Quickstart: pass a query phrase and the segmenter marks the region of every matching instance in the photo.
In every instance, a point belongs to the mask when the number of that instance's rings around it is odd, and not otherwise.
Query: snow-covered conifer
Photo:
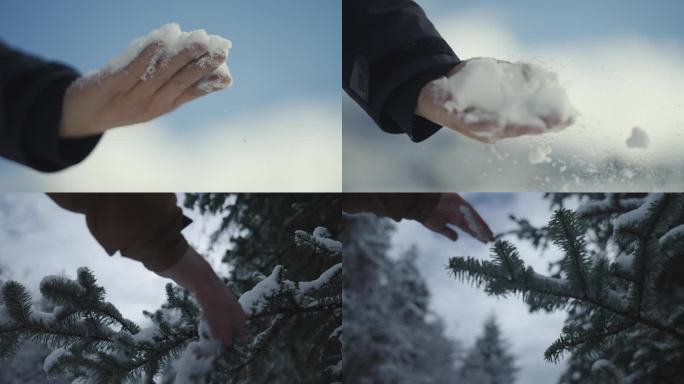
[[[568,311],[569,316],[559,338],[550,345],[545,354],[546,360],[557,361],[564,352],[571,353],[569,369],[561,379],[561,383],[675,383],[684,373],[684,306],[681,273],[684,269],[684,194],[658,194],[640,195],[609,194],[585,198],[576,212],[561,207],[556,210],[548,226],[535,229],[543,234],[537,244],[543,245],[545,237],[562,251],[562,258],[554,262],[559,268],[553,276],[545,276],[526,266],[511,242],[499,240],[495,244],[491,261],[460,257],[451,258],[449,268],[456,277],[483,286],[488,293],[495,295],[519,294],[533,310]],[[518,236],[535,239],[525,234],[535,232],[529,228],[523,229]],[[562,206],[565,196],[552,196],[555,203]]]
[[[462,382],[472,384],[514,384],[517,369],[514,363],[514,356],[509,352],[509,348],[507,343],[502,336],[494,315],[485,322],[483,333],[476,341],[467,354],[459,371],[459,376]]]
[[[428,309],[429,295],[425,281],[415,266],[416,250],[411,250],[397,260],[389,259],[390,235],[394,229],[392,222],[365,214],[346,217],[343,239],[343,266],[344,270],[343,299],[344,307],[343,338],[344,382],[357,383],[456,383],[456,366],[460,344],[445,337],[442,322]]]

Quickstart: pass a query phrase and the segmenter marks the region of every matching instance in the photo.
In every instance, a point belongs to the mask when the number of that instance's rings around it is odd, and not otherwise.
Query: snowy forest
[[[458,246],[453,247],[455,256],[450,259],[445,272],[458,282],[480,288],[489,295],[524,302],[531,313],[558,313],[565,316],[565,324],[546,342],[547,350],[535,357],[539,363],[559,364],[563,371],[559,379],[549,378],[542,382],[565,384],[594,384],[679,383],[684,372],[684,292],[681,278],[684,253],[684,194],[614,194],[592,193],[588,194],[546,194],[540,204],[547,205],[552,218],[544,225],[533,225],[529,218],[510,215],[512,229],[499,233],[489,255],[458,256]],[[345,215],[343,294],[344,298],[343,355],[345,379],[353,383],[515,383],[518,366],[511,345],[493,317],[487,320],[471,346],[446,335],[444,320],[430,310],[431,293],[415,262],[419,249],[413,248],[400,255],[391,254],[395,223],[369,215]],[[517,249],[527,243],[545,258],[548,270],[535,270],[525,262],[540,255],[521,255]]]
[[[19,281],[3,281],[0,314],[0,383],[248,383],[341,382],[341,346],[340,337],[342,321],[341,272],[341,243],[336,239],[341,231],[341,209],[339,195],[288,194],[284,195],[244,194],[186,194],[183,203],[186,208],[220,218],[220,224],[210,236],[214,244],[225,248],[223,260],[229,271],[223,279],[240,297],[240,303],[248,316],[248,338],[228,347],[210,339],[195,298],[179,286],[167,284],[166,301],[161,307],[144,312],[151,325],[143,327],[125,318],[115,306],[107,301],[106,287],[99,286],[96,274],[85,268],[78,269],[76,280],[60,276],[46,276],[37,287],[26,287]]]
[[[482,332],[472,346],[465,346],[461,341],[452,339],[445,334],[443,321],[429,309],[430,295],[423,277],[415,266],[417,248],[411,249],[395,260],[389,254],[395,224],[387,219],[381,219],[369,214],[345,215],[345,229],[342,237],[343,247],[343,293],[344,315],[342,338],[344,379],[349,383],[454,383],[487,384],[514,383],[517,369],[506,338],[501,332],[495,318],[491,317],[483,326]]]

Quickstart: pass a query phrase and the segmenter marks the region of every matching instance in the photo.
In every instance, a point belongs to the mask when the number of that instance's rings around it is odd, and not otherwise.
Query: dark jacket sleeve
[[[52,193],[49,196],[61,207],[74,212],[84,214],[88,228],[92,234],[110,256],[119,251],[122,256],[142,262],[148,270],[161,271],[173,266],[184,254],[189,245],[180,231],[193,221],[182,214],[182,210],[177,205],[175,194],[134,193]]]
[[[436,193],[346,193],[343,196],[343,210],[348,213],[356,213],[369,212],[381,217],[388,217],[396,221],[400,221],[404,219],[416,220],[421,222],[427,219],[432,213],[440,198],[441,194]]]
[[[28,166],[37,170],[47,172],[57,171],[82,161],[94,148],[99,140],[100,136],[75,139],[61,139],[58,134],[61,118],[64,93],[68,86],[78,77],[78,73],[71,68],[58,63],[48,62],[13,49],[0,42],[0,156]]]
[[[424,140],[439,130],[440,126],[414,114],[420,90],[430,81],[446,74],[461,61],[441,37],[420,7],[412,0],[343,0],[343,88],[375,121],[383,131],[394,133],[406,133],[415,142]]]

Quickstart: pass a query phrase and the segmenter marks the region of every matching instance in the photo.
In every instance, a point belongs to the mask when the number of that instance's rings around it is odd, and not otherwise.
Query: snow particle
[[[650,143],[650,139],[646,131],[639,127],[633,127],[631,132],[631,136],[627,139],[626,143],[627,147],[632,148],[644,149],[648,148]]]

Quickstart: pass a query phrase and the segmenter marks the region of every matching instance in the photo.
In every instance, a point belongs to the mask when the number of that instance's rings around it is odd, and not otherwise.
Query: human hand
[[[245,323],[246,317],[244,312],[236,297],[214,272],[211,267],[192,247],[189,247],[184,256],[172,267],[157,273],[162,276],[170,278],[193,293],[198,301],[208,325],[211,337],[227,345],[231,345],[236,337],[245,339],[246,335]]]
[[[143,49],[138,56],[125,67],[113,73],[103,71],[80,78],[69,87],[65,93],[59,135],[65,138],[75,138],[100,134],[111,128],[148,121],[169,112],[194,99],[229,85],[231,81],[230,75],[213,73],[227,58],[222,54],[209,54],[206,46],[196,43],[182,50],[172,57],[165,57],[161,54],[163,47],[161,42],[155,42]],[[213,84],[207,88],[206,84]]]
[[[567,127],[573,122],[572,118],[562,119],[558,116],[549,113],[538,117],[544,126],[523,125],[505,121],[498,121],[499,116],[495,112],[469,107],[462,111],[446,106],[457,98],[458,90],[444,86],[446,80],[464,69],[471,60],[466,60],[456,66],[444,77],[431,81],[422,88],[417,101],[416,114],[443,126],[450,128],[470,138],[486,143],[493,143],[501,139],[527,135],[535,135]],[[516,64],[522,68],[522,77],[517,86],[524,88],[534,87],[523,66]],[[512,97],[520,97],[523,103],[527,103],[523,96],[535,90],[520,89],[520,93]],[[487,116],[476,121],[467,118],[467,114]],[[494,62],[510,64],[499,59]],[[497,86],[496,82],[491,86]]]
[[[459,195],[455,193],[444,193],[428,218],[422,222],[424,226],[447,237],[453,241],[458,240],[458,234],[448,225],[455,225],[483,243],[486,243],[494,240],[493,234],[487,224],[480,216],[474,208]]]

